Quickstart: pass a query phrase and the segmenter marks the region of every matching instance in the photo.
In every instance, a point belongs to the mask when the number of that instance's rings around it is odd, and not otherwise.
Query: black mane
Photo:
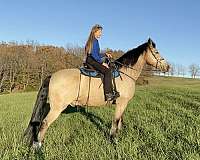
[[[120,57],[119,58],[115,60],[115,64],[121,68],[124,64],[124,66],[134,65],[137,61],[139,57],[147,48],[149,44],[148,43],[148,42],[145,43],[139,46],[138,47],[128,51]]]

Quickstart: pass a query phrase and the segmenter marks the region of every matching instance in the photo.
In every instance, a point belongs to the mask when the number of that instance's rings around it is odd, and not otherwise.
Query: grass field
[[[88,113],[78,112],[67,114],[63,113],[52,125],[47,132],[44,145],[42,151],[35,153],[22,144],[21,138],[26,127],[29,121],[37,92],[18,93],[5,95],[0,95],[0,159],[74,159],[93,160],[103,159],[107,160],[114,159],[130,159],[143,160],[147,159],[158,160],[166,159],[171,160],[180,160],[184,159],[191,160],[200,160],[200,80],[196,80],[177,78],[154,77],[149,79],[151,85],[145,86],[137,86],[135,97],[129,104],[125,112],[124,119],[124,126],[115,143],[111,143],[108,138],[114,107],[96,108],[89,108]]]

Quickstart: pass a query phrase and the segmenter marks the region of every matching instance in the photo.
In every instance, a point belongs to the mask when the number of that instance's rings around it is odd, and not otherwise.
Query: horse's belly
[[[85,97],[79,97],[79,99],[77,103],[82,106],[87,105],[91,107],[95,107],[96,106],[100,107],[101,106],[105,106],[106,102],[103,97],[90,96],[89,98],[84,96]]]

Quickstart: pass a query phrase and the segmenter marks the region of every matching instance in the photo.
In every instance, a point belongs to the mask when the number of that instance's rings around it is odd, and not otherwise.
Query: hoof
[[[110,132],[110,137],[114,137],[112,138],[116,137],[117,131],[117,129],[111,129]]]
[[[116,131],[111,131],[110,134],[110,140],[114,140],[116,137]]]
[[[40,149],[42,147],[42,143],[40,142],[36,142],[34,141],[32,146],[34,150],[35,149],[37,150]]]
[[[110,141],[111,143],[116,145],[118,141],[117,137],[115,136],[117,135],[110,135]]]
[[[112,142],[114,140],[116,136],[114,135],[110,135],[110,141]]]

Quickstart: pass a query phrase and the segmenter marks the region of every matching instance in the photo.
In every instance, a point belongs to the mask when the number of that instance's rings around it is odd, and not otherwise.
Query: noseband
[[[150,50],[152,55],[153,55],[157,62],[156,63],[156,69],[158,67],[158,63],[160,63],[161,66],[161,62],[162,60],[163,62],[164,58],[157,58],[155,54],[151,49],[149,46],[149,50]]]

